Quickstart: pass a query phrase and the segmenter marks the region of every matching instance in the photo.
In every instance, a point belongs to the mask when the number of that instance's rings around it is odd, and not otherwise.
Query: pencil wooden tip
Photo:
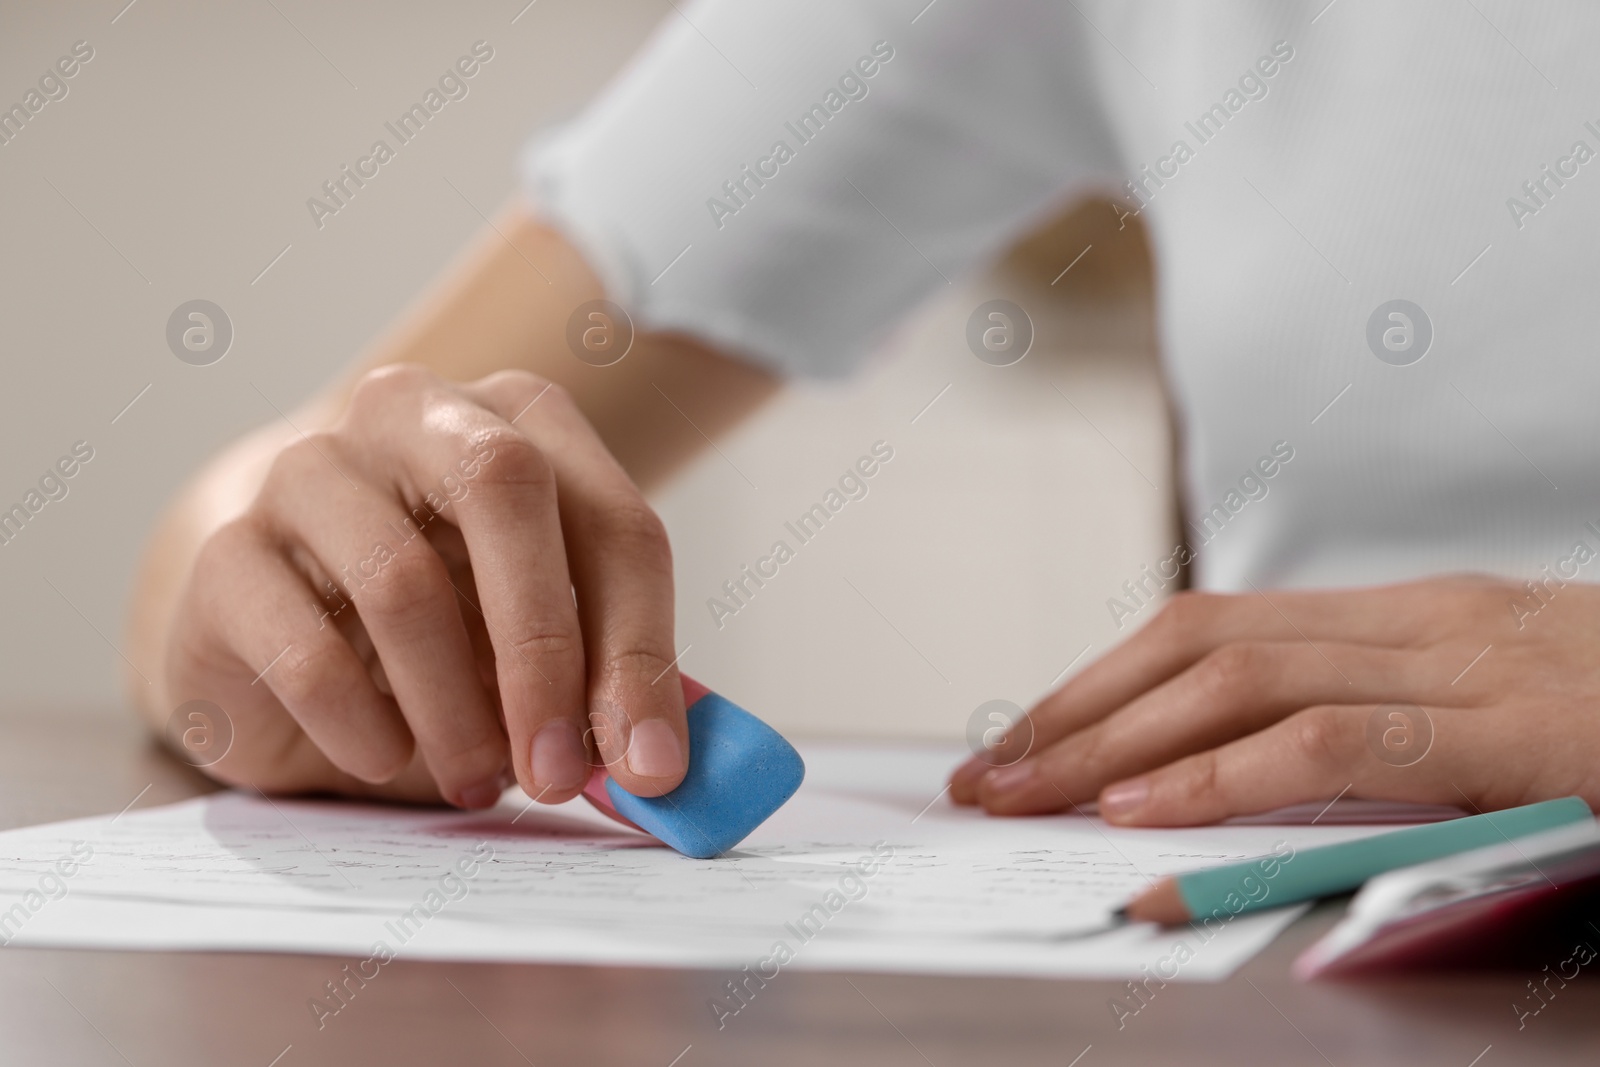
[[[1154,922],[1169,926],[1187,923],[1191,917],[1175,879],[1168,877],[1162,879],[1130,902],[1121,911],[1130,921],[1143,922]]]

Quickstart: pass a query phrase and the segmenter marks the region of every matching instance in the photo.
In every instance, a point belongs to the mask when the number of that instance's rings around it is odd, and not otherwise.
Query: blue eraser
[[[605,779],[604,789],[616,812],[681,853],[694,858],[713,858],[733,848],[793,796],[804,778],[804,764],[798,753],[777,731],[747,711],[707,689],[686,709],[690,756],[686,777],[676,789],[659,797],[638,797],[626,791],[612,778]]]

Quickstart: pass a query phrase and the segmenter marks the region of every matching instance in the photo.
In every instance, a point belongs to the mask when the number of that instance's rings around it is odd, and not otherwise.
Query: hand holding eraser
[[[794,795],[804,776],[804,763],[794,748],[776,731],[755,716],[686,676],[682,676],[689,736],[689,763],[685,778],[673,791],[658,797],[638,797],[626,791],[601,768],[597,768],[583,794],[598,807],[652,835],[683,854],[695,858],[713,858],[733,848]]]

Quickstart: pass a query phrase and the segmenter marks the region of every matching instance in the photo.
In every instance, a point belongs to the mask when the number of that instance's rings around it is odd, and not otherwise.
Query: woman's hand
[[[1035,706],[1007,743],[1029,754],[1005,767],[976,756],[951,776],[952,798],[1004,815],[1056,812],[1096,800],[1105,818],[1121,825],[1190,825],[1342,796],[1450,804],[1487,811],[1575,793],[1600,808],[1600,588],[1556,580],[1524,585],[1476,577],[1451,577],[1363,590],[1236,595],[1180,594],[1142,630]]]
[[[224,781],[274,791],[316,790],[481,807],[494,803],[512,775],[531,796],[552,803],[574,798],[587,780],[596,748],[625,789],[654,796],[675,788],[686,770],[687,735],[674,646],[671,554],[662,524],[564,390],[527,372],[507,371],[459,386],[416,366],[391,365],[365,375],[332,429],[289,439],[242,514],[212,531],[193,561],[165,643],[165,690],[171,705],[198,698],[219,705],[234,728],[231,749],[207,771]]]

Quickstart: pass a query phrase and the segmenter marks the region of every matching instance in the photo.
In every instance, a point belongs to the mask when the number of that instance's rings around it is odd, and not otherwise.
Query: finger
[[[1259,731],[1302,709],[1319,704],[1374,703],[1389,700],[1419,701],[1435,689],[1440,670],[1430,654],[1342,644],[1297,642],[1245,642],[1223,646],[1183,672],[1102,719],[1011,766],[990,770],[975,787],[981,804],[993,814],[1019,814],[1057,811],[1093,800],[1107,784]]]
[[[471,560],[474,590],[459,590],[462,612],[474,613],[482,621],[493,649],[500,710],[516,778],[528,795],[549,804],[576,797],[589,774],[584,695],[584,651],[562,535],[557,487],[551,463],[525,436],[471,398],[419,368],[399,366],[366,378],[353,395],[348,419],[388,462],[395,488],[411,508],[411,526],[423,530],[454,526]]]
[[[1028,713],[1035,751],[1097,721],[1197,663],[1202,657],[1228,644],[1247,641],[1285,641],[1333,642],[1395,648],[1412,647],[1446,615],[1484,596],[1482,587],[1474,583],[1427,582],[1345,591],[1286,592],[1277,591],[1242,594],[1181,593],[1165,603],[1151,622],[1040,702]],[[977,782],[988,769],[977,758],[962,766],[952,780],[952,794],[975,801]]]
[[[315,770],[321,760],[285,759],[284,732],[274,729],[286,711],[294,734],[303,734],[333,767],[365,783],[383,783],[400,773],[411,759],[414,741],[394,702],[380,694],[367,670],[300,575],[254,521],[240,520],[221,527],[197,557],[192,588],[199,599],[196,615],[207,632],[200,647],[218,644],[247,677],[228,687],[236,740],[218,768],[239,784],[256,784],[284,765],[300,766],[311,774],[303,783],[273,778],[264,788],[308,788],[329,785]],[[271,744],[251,744],[247,731],[263,741],[275,737]]]
[[[324,435],[287,448],[276,461],[261,492],[266,511],[280,535],[307,553],[325,575],[339,577],[361,617],[400,710],[444,798],[469,809],[489,806],[499,798],[506,759],[506,737],[477,675],[471,647],[445,565],[423,536],[405,525],[410,516],[376,483],[353,491],[349,472],[360,473],[360,465],[342,451],[334,435]]]
[[[1368,743],[1367,724],[1377,707],[1356,705],[1310,707],[1259,733],[1183,759],[1145,775],[1110,785],[1100,794],[1100,814],[1117,825],[1206,825],[1231,816],[1260,813],[1291,805],[1345,796],[1421,803],[1460,804],[1494,796],[1495,769],[1506,739],[1496,737],[1488,720],[1474,710],[1423,708],[1431,724],[1431,746],[1416,762],[1398,766],[1380,757]]]
[[[1151,621],[1029,709],[1026,721],[1008,731],[1007,740],[1025,735],[1029,752],[1036,752],[1096,722],[1184,671],[1223,643],[1222,632],[1259,630],[1260,608],[1232,595],[1180,593],[1165,603]],[[952,800],[961,804],[975,804],[981,801],[980,782],[992,771],[992,765],[978,754],[957,768],[950,780]],[[1257,633],[1257,639],[1273,639]]]
[[[687,770],[688,737],[673,640],[674,598],[670,547],[662,524],[565,391],[525,373],[503,372],[463,390],[514,424],[549,460],[559,490],[561,527],[582,630],[587,670],[587,701],[595,741],[611,773],[622,787],[638,795],[661,795],[676,787]]]

